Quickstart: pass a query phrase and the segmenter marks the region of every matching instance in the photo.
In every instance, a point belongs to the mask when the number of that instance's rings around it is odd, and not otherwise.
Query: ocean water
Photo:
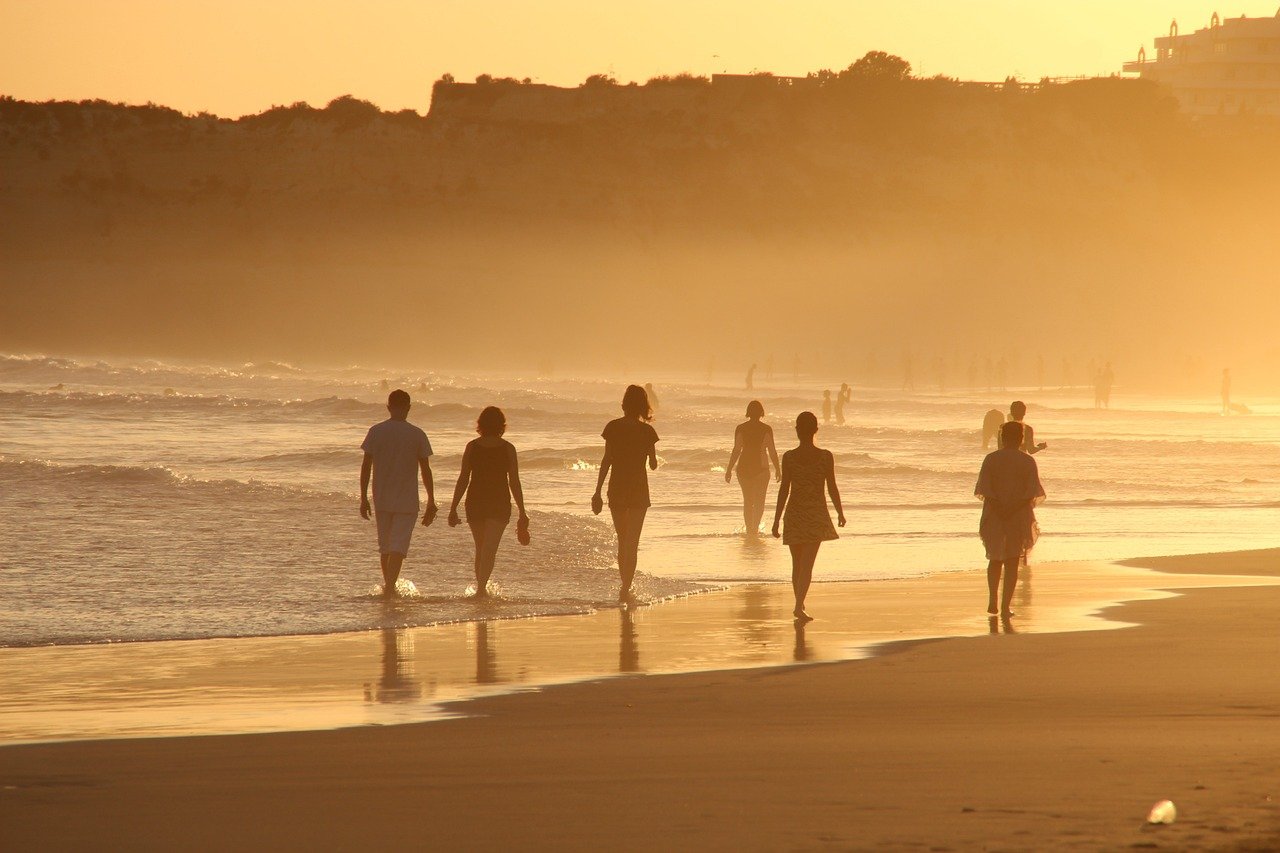
[[[225,365],[0,355],[0,647],[235,636],[308,634],[585,612],[613,605],[617,584],[611,527],[589,511],[605,421],[617,415],[623,383],[615,379],[436,373],[399,369],[298,367],[279,363]],[[1116,392],[1111,410],[1096,411],[1085,389],[919,392],[857,387],[844,424],[824,426],[818,442],[834,452],[849,525],[819,555],[817,579],[875,581],[983,566],[973,487],[982,456],[979,434],[983,412],[1020,396],[1031,404],[1028,420],[1051,447],[1037,457],[1049,499],[1038,513],[1043,534],[1034,562],[1280,546],[1280,400],[1247,400],[1254,414],[1221,418],[1211,392],[1200,400]],[[737,373],[731,386],[688,376],[635,377],[657,384],[660,469],[650,477],[654,501],[642,541],[637,591],[644,600],[658,601],[742,581],[786,581],[789,553],[778,541],[744,537],[739,487],[722,479],[734,432],[749,398],[763,400],[781,452],[794,445],[793,418],[802,409],[820,410],[821,390],[840,381],[759,377],[754,395],[741,390]],[[385,417],[383,379],[416,398],[410,418],[432,436],[439,519],[430,529],[418,528],[403,577],[411,584],[392,608],[379,599],[375,532],[357,516],[359,444],[368,425]],[[473,581],[471,535],[443,523],[462,452],[481,406],[502,405],[520,458],[534,537],[531,547],[517,546],[512,530],[498,557],[495,598],[478,602],[464,594]]]

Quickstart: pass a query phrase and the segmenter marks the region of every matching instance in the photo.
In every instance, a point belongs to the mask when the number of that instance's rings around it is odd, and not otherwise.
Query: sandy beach
[[[10,746],[0,750],[0,847],[7,849],[354,849],[376,843],[432,848],[708,849],[1273,849],[1280,841],[1275,768],[1280,752],[1280,684],[1273,675],[1280,588],[1203,588],[1110,608],[1104,616],[1136,626],[1122,630],[990,635],[891,645],[869,659],[818,665],[765,667],[596,681],[472,700],[455,709],[466,715],[428,723],[258,735],[112,740]],[[1172,573],[1276,574],[1280,553],[1269,551],[1132,562]],[[1143,820],[1152,803],[1168,797],[1180,815],[1172,826],[1148,827]]]

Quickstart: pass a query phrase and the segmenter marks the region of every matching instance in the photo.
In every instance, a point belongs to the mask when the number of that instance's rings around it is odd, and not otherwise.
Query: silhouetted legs
[[[987,572],[989,599],[987,612],[994,615],[998,613],[1005,618],[1012,616],[1011,605],[1018,579],[1021,555],[1008,555],[1005,561],[989,561]],[[1000,587],[1002,575],[1004,582],[1002,591]],[[997,598],[999,594],[999,609],[997,612]]]
[[[489,518],[475,521],[468,520],[475,544],[475,561],[476,597],[483,597],[487,595],[487,585],[493,571],[496,560],[496,554],[507,524],[506,520]]]
[[[795,603],[793,614],[796,618],[806,621],[812,619],[805,610],[805,601],[812,579],[812,572],[821,543],[816,541],[811,543],[794,543],[789,546],[792,556],[792,581]]]
[[[743,495],[743,512],[745,531],[748,536],[758,535],[762,518],[765,511],[769,478],[765,475],[738,479]]]
[[[382,553],[380,556],[382,573],[384,578],[383,595],[393,597],[396,593],[396,585],[405,555],[397,553]]]
[[[618,542],[618,559],[621,583],[619,600],[626,600],[630,595],[632,582],[636,571],[638,559],[638,545],[648,507],[617,508],[610,506]]]

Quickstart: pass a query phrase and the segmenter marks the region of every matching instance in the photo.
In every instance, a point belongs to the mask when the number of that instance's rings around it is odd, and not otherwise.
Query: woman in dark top
[[[797,418],[795,426],[800,445],[784,454],[782,461],[782,474],[773,527],[773,536],[780,537],[789,546],[792,556],[792,579],[795,604],[793,614],[801,623],[812,620],[805,610],[805,599],[811,583],[813,567],[822,542],[839,538],[830,518],[826,497],[828,492],[837,512],[839,526],[844,527],[846,522],[835,478],[833,455],[830,451],[816,447],[814,438],[818,430],[817,418],[812,412],[802,412]],[[785,536],[779,529],[784,517],[785,508]]]
[[[775,474],[780,480],[781,470],[771,427],[763,422],[764,406],[754,399],[748,406],[746,412],[748,420],[735,429],[735,443],[725,473],[725,483],[731,482],[735,466],[743,496],[743,513],[746,536],[751,537],[757,536],[766,504],[771,460]]]
[[[448,519],[449,526],[459,525],[458,506],[465,492],[466,519],[475,541],[475,555],[476,597],[488,595],[488,583],[494,568],[498,548],[511,516],[511,500],[513,496],[519,510],[518,527],[522,544],[528,541],[528,521],[518,469],[517,453],[513,445],[503,438],[506,427],[505,415],[499,408],[490,406],[482,411],[477,422],[478,437],[466,445]]]
[[[637,565],[639,540],[650,500],[645,462],[652,469],[657,469],[656,444],[659,438],[650,423],[652,412],[644,387],[632,385],[627,388],[622,401],[624,416],[609,422],[601,433],[607,445],[600,466],[597,487],[592,499],[592,511],[598,515],[603,509],[602,489],[608,476],[608,502],[618,540],[618,559],[621,581],[619,600],[625,602],[631,597],[631,587]]]

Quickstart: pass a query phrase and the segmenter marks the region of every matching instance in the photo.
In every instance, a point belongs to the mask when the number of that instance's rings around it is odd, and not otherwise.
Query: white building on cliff
[[[1275,17],[1243,17],[1222,19],[1215,11],[1207,28],[1181,35],[1176,19],[1171,25],[1168,37],[1155,38],[1155,55],[1150,57],[1143,47],[1136,61],[1124,63],[1123,70],[1166,85],[1177,98],[1183,113],[1205,116],[1248,114],[1280,116],[1280,14],[1279,10]]]

